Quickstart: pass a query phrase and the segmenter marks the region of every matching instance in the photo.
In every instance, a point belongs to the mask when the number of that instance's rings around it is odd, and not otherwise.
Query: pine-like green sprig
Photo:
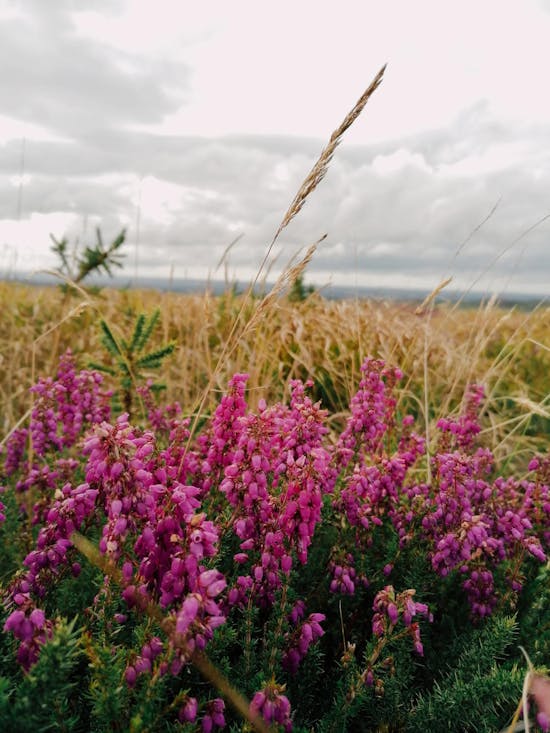
[[[501,729],[513,712],[521,692],[524,673],[515,663],[501,664],[506,652],[517,636],[517,625],[514,618],[506,617],[490,618],[483,628],[474,631],[468,644],[456,660],[456,664],[440,679],[436,681],[431,692],[418,698],[407,720],[407,731],[428,730],[435,733],[446,731],[484,731],[488,732]]]
[[[78,689],[81,683],[79,670],[82,660],[81,633],[75,626],[75,622],[60,621],[55,628],[52,639],[43,646],[38,661],[17,685],[13,679],[0,678],[0,730],[22,733],[46,733],[46,731],[75,732],[83,729],[80,717],[82,706],[78,705]]]
[[[100,364],[93,362],[90,366],[117,379],[119,383],[118,396],[124,410],[132,415],[135,388],[149,376],[143,370],[160,369],[165,359],[173,353],[176,347],[176,341],[171,341],[164,345],[143,353],[152,338],[153,332],[160,318],[160,310],[156,309],[148,318],[144,313],[138,314],[129,338],[114,334],[110,325],[104,320],[99,321],[102,334],[100,341],[112,359],[113,364]],[[151,383],[150,388],[154,391],[162,390],[165,385]]]

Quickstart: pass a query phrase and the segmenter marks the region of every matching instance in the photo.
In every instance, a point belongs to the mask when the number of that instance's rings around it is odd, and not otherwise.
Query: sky
[[[270,277],[326,233],[308,267],[306,281],[316,284],[432,289],[449,276],[455,289],[550,295],[550,42],[550,0],[341,0],[215,1],[205,3],[165,0],[0,0],[0,277],[57,266],[49,235],[67,238],[73,247],[94,243],[97,226],[108,241],[127,228],[123,274],[128,280],[143,276],[250,280],[255,274],[288,207],[329,138],[384,64],[384,79],[338,147],[324,180],[307,200],[302,211],[280,235],[267,266]]]

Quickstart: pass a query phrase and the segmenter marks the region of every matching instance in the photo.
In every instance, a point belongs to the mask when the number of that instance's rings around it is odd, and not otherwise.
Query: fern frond
[[[96,362],[88,362],[88,366],[90,369],[114,376],[116,375],[116,371],[109,367],[100,364]]]
[[[113,253],[125,242],[126,234],[126,229],[122,229],[118,236],[114,239],[109,248],[109,253]]]
[[[121,359],[117,360],[118,369],[119,373],[124,375],[131,376],[132,371],[128,362],[123,356]]]
[[[60,268],[61,272],[65,272],[66,274],[70,274],[70,268],[67,255],[67,251],[68,241],[65,237],[60,240],[57,240],[54,235],[50,233],[50,238],[54,245],[50,248],[54,253],[58,255],[61,261],[61,266]]]

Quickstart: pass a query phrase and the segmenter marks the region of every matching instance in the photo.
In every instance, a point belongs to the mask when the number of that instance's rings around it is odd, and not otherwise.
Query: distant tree
[[[73,262],[71,263],[68,248],[69,242],[65,237],[59,240],[51,233],[50,237],[53,243],[51,249],[61,260],[57,271],[66,276],[75,284],[82,282],[89,274],[95,271],[99,272],[103,271],[112,277],[111,267],[122,267],[120,248],[125,241],[126,233],[124,228],[108,246],[104,244],[100,229],[96,229],[97,242],[93,247],[86,246],[82,252],[76,254]]]
[[[311,294],[315,292],[315,288],[311,285],[305,286],[302,275],[298,275],[293,282],[288,294],[288,300],[291,302],[301,302],[307,299]]]

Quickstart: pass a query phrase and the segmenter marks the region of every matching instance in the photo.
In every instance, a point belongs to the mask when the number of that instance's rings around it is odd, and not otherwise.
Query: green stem
[[[275,667],[276,657],[278,649],[277,646],[277,642],[281,639],[283,623],[286,611],[288,586],[289,580],[287,575],[285,578],[282,590],[277,627],[271,650],[269,664],[269,675],[273,678]]]
[[[271,729],[265,723],[261,717],[251,713],[249,703],[243,695],[231,685],[227,679],[210,660],[204,652],[194,651],[188,655],[191,662],[208,682],[215,687],[234,709],[240,715],[259,733],[270,733]],[[70,541],[88,560],[120,585],[124,585],[121,571],[109,558],[101,554],[95,545],[77,531],[70,536]],[[143,610],[151,618],[158,622],[160,626],[167,635],[174,637],[175,633],[175,620],[166,617],[159,606],[151,600]]]

